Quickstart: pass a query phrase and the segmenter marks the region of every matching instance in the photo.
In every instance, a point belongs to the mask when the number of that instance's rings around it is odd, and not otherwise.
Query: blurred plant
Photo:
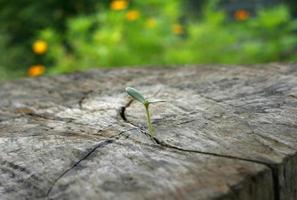
[[[178,35],[180,35],[184,33],[184,32],[183,28],[181,24],[174,24],[172,27],[172,32]]]
[[[295,33],[296,22],[292,20],[286,7],[282,6],[267,10],[260,10],[255,18],[249,17],[249,13],[244,10],[238,10],[236,16],[238,21],[228,21],[224,12],[216,9],[215,5],[209,4],[205,7],[203,15],[200,21],[190,21],[186,24],[180,22],[181,14],[179,9],[180,5],[179,1],[151,1],[134,1],[132,5],[126,4],[115,12],[107,10],[94,15],[77,17],[69,21],[65,35],[69,49],[63,44],[59,35],[53,29],[48,29],[42,32],[41,38],[51,43],[51,50],[47,55],[54,61],[55,67],[50,69],[50,73],[58,73],[84,69],[89,67],[100,66],[106,67],[111,66],[137,65],[176,64],[215,63],[235,64],[240,63],[259,63],[292,59],[292,53],[297,44]],[[183,34],[186,37],[178,37]]]
[[[40,37],[49,43],[51,47],[46,56],[49,60],[53,60],[55,66],[49,69],[50,73],[57,73],[75,71],[97,66],[104,67],[115,66],[153,64],[164,64],[164,59],[161,58],[164,54],[167,48],[170,48],[174,41],[181,40],[171,30],[173,25],[177,23],[180,16],[180,5],[179,0],[168,0],[160,1],[151,0],[146,2],[140,1],[133,1],[133,5],[126,4],[117,2],[115,7],[115,1],[111,1],[110,9],[97,13],[93,15],[76,17],[68,21],[67,30],[64,35],[65,39],[63,44],[61,35],[52,29],[46,29],[40,33]],[[181,25],[176,27],[176,32],[181,33]]]
[[[111,4],[110,5],[111,9],[114,10],[123,10],[127,8],[128,6],[128,0],[112,0]]]
[[[28,70],[28,76],[33,77],[39,76],[43,74],[44,74],[45,70],[45,67],[44,66],[39,64],[40,65],[35,65],[31,66]]]
[[[296,55],[297,39],[295,32],[297,25],[296,21],[291,19],[287,8],[283,6],[276,7],[265,10],[260,10],[255,17],[251,17],[244,20],[234,21],[229,21],[225,13],[212,7],[207,7],[204,11],[202,20],[198,22],[194,21],[188,22],[187,29],[187,38],[176,44],[177,46],[166,51],[166,62],[181,64],[188,63],[212,63],[235,64],[251,64],[278,61],[286,61],[293,60],[292,55]]]
[[[128,21],[133,21],[137,20],[140,16],[140,12],[137,10],[131,10],[127,12],[126,17]]]
[[[39,63],[52,64],[52,62],[46,58],[40,56],[31,51],[32,45],[38,36],[39,32],[44,29],[49,28],[53,29],[58,34],[63,35],[63,33],[66,29],[66,23],[68,19],[79,14],[88,14],[98,12],[98,0],[80,0],[66,1],[54,0],[32,1],[12,1],[0,0],[0,50],[4,49],[5,55],[0,57],[0,79],[13,78],[20,76],[25,76],[28,68],[34,63]],[[102,0],[99,4],[108,4],[109,0]],[[2,39],[6,42],[1,42]]]
[[[48,46],[48,45],[45,41],[41,40],[38,40],[34,42],[32,46],[33,51],[35,54],[39,54],[40,55],[46,53]]]
[[[243,21],[248,19],[250,14],[249,13],[248,11],[243,9],[238,9],[240,10],[235,11],[234,16],[235,20],[239,21]]]
[[[105,1],[97,4],[94,0],[93,5],[86,4],[86,0],[77,0],[82,11],[72,5],[66,6],[69,13],[62,9],[58,9],[54,12],[59,16],[49,23],[45,23],[51,19],[51,15],[43,9],[46,4],[49,8],[56,7],[56,3],[51,4],[46,0],[44,4],[40,3],[40,12],[44,11],[46,17],[42,16],[40,20],[43,24],[37,27],[31,33],[24,32],[25,44],[17,40],[21,34],[19,30],[16,35],[4,34],[0,35],[0,50],[7,52],[7,56],[0,55],[0,72],[5,76],[14,76],[10,69],[13,62],[15,66],[25,65],[30,66],[34,63],[40,63],[47,67],[47,73],[54,74],[82,70],[93,67],[107,67],[147,65],[196,64],[220,63],[227,64],[248,64],[278,61],[297,61],[297,38],[295,33],[297,26],[296,20],[292,19],[286,6],[280,6],[259,11],[253,16],[246,10],[240,9],[235,12],[233,17],[237,20],[231,20],[212,0],[205,5],[198,20],[191,20],[181,8],[181,0],[149,0],[145,1],[137,0],[132,1],[124,0],[117,0]],[[32,13],[26,3],[26,18]],[[20,42],[20,46],[11,45],[13,41]],[[17,12],[17,18],[22,19],[21,14]],[[33,18],[32,22],[37,23],[38,19]],[[74,17],[70,17],[77,13],[81,14]],[[25,71],[17,74],[25,74],[26,69],[22,69]],[[34,35],[27,39],[26,35]],[[33,47],[33,52],[27,50]],[[41,29],[43,30],[36,34]]]
[[[150,18],[146,20],[145,24],[147,28],[152,28],[156,27],[157,21],[155,18]]]

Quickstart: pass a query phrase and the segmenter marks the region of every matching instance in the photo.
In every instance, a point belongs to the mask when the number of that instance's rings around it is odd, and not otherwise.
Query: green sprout
[[[147,125],[150,136],[154,137],[154,131],[151,120],[151,115],[149,109],[149,105],[153,103],[164,102],[166,101],[154,99],[148,99],[143,96],[139,91],[131,87],[127,87],[126,90],[126,91],[133,99],[138,101],[144,105],[146,113],[147,121]]]

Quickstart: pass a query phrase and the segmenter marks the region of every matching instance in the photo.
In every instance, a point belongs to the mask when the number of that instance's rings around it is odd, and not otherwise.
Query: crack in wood
[[[255,163],[264,165],[268,167],[271,171],[272,175],[274,192],[274,200],[278,200],[280,199],[279,186],[279,182],[278,169],[277,165],[272,163],[260,161],[258,160],[243,158],[235,156],[219,154],[210,152],[205,152],[197,150],[193,150],[181,148],[177,146],[171,145],[163,141],[162,141],[155,137],[152,137],[155,142],[161,146],[167,148],[174,149],[180,151],[192,153],[196,153],[206,155],[219,157],[229,159],[237,160]]]
[[[49,134],[66,133],[65,136],[78,136],[79,142],[82,142],[80,137],[86,133],[92,140],[92,146],[88,146],[89,143],[83,143],[84,151],[79,151],[79,157],[77,157],[76,148],[72,149],[77,143],[72,144],[70,151],[71,155],[75,156],[75,160],[70,161],[65,155],[69,155],[67,150],[63,156],[63,164],[68,159],[66,169],[54,173],[50,171],[49,176],[45,174],[41,174],[45,180],[50,180],[51,182],[44,182],[42,192],[43,198],[48,190],[48,198],[54,198],[54,192],[64,190],[60,185],[69,178],[67,173],[72,170],[76,171],[79,170],[80,164],[89,166],[90,155],[94,155],[96,150],[105,146],[113,143],[112,147],[119,145],[133,145],[134,142],[140,144],[140,147],[146,145],[154,148],[156,155],[162,152],[188,155],[190,157],[196,153],[199,158],[206,154],[210,157],[219,157],[227,159],[239,160],[257,164],[253,165],[246,163],[237,162],[241,165],[251,165],[252,170],[247,172],[236,171],[231,160],[231,166],[226,166],[235,171],[237,177],[242,178],[248,176],[252,176],[254,171],[257,180],[248,180],[248,187],[240,188],[240,192],[258,192],[262,193],[262,188],[260,184],[267,183],[267,187],[263,186],[264,192],[269,192],[268,199],[288,199],[296,196],[296,190],[294,185],[296,185],[296,162],[292,158],[296,159],[295,134],[296,126],[291,116],[295,116],[295,101],[296,95],[290,86],[287,90],[284,86],[296,83],[295,71],[295,64],[290,71],[294,72],[290,79],[284,79],[284,71],[289,74],[289,70],[285,68],[283,73],[282,70],[266,73],[265,69],[258,71],[240,70],[234,72],[228,70],[219,72],[205,71],[187,71],[183,74],[175,71],[173,72],[166,71],[159,75],[154,74],[147,79],[151,82],[157,82],[161,78],[160,83],[166,92],[169,88],[168,95],[169,100],[174,98],[175,92],[170,90],[175,87],[182,90],[191,89],[186,94],[193,94],[201,96],[198,100],[190,99],[190,102],[198,103],[202,101],[202,105],[192,107],[196,114],[190,115],[191,107],[183,104],[177,105],[172,104],[173,108],[164,108],[169,114],[153,121],[154,125],[160,125],[163,127],[157,126],[169,134],[169,129],[173,131],[173,136],[178,131],[185,127],[186,129],[184,133],[168,140],[158,137],[153,137],[149,135],[144,125],[138,123],[136,117],[130,119],[130,114],[125,113],[133,100],[128,103],[116,111],[112,105],[105,120],[105,109],[100,110],[104,114],[98,118],[91,122],[80,120],[79,112],[69,118],[65,118],[46,113],[35,113],[35,109],[49,110],[54,113],[61,106],[66,107],[70,109],[82,109],[86,110],[87,117],[94,117],[87,114],[99,111],[97,110],[89,110],[86,105],[92,91],[88,91],[85,87],[78,87],[79,84],[73,86],[73,78],[69,79],[65,77],[59,81],[59,84],[49,88],[45,84],[40,88],[43,90],[36,90],[38,83],[24,85],[30,89],[23,91],[22,85],[19,86],[21,93],[16,92],[12,89],[0,93],[4,97],[8,96],[9,103],[2,104],[8,107],[8,113],[4,112],[0,122],[3,122],[11,120],[12,126],[11,132],[15,131],[22,137],[21,133],[31,134],[38,137],[40,133],[47,135],[48,131],[50,130]],[[116,89],[113,82],[106,87],[113,87],[113,89],[103,94],[116,98],[120,96],[111,96],[122,91],[123,84],[127,84],[127,78],[135,85],[143,85],[149,89],[156,90],[155,84],[148,84],[143,78],[139,79],[132,73],[128,70],[128,74],[124,76],[123,82],[119,83],[119,76],[115,73],[110,75],[107,80],[115,76],[114,81],[118,84]],[[24,144],[24,150],[25,158],[30,158],[31,160],[26,160],[21,157],[25,167],[29,167],[32,159],[34,161],[40,158],[31,158],[28,156],[35,156],[40,154],[32,153],[30,144]],[[195,147],[198,145],[187,141],[192,137],[202,138],[200,142],[205,141],[205,148]],[[39,191],[26,186],[23,191],[16,195],[18,197],[23,194],[29,194],[36,195]],[[208,125],[202,130],[203,134],[199,135],[201,126],[203,129],[205,124],[200,121],[200,119],[213,123],[213,128],[207,136]],[[211,173],[221,166],[220,159],[215,159],[215,166],[210,165],[206,172]],[[10,131],[10,122],[4,124],[4,136],[9,135]],[[223,183],[230,187],[241,186],[238,178],[235,183],[231,184],[229,180]],[[15,161],[13,156],[19,157],[19,152],[5,157],[5,159]],[[219,142],[230,139],[234,147],[227,147],[229,141]],[[291,113],[283,115],[278,115],[280,110]],[[117,123],[114,129],[105,125]],[[107,135],[99,140],[96,137],[96,130],[97,135]],[[265,167],[265,177],[263,177],[257,172],[262,172]],[[59,100],[49,103],[52,100],[58,95]],[[123,131],[118,127],[125,128],[132,128],[126,131]],[[238,76],[235,82],[231,79],[234,75]],[[188,124],[185,126],[181,126],[177,128],[170,126]],[[191,79],[186,78],[186,74],[192,74]],[[94,76],[92,79],[97,81],[102,79]],[[43,95],[47,95],[43,91],[48,89],[49,97]],[[209,165],[208,161],[205,163],[198,163],[198,165]],[[270,113],[259,116],[258,117],[257,113]],[[62,151],[70,147],[63,145]],[[212,145],[217,145],[217,149],[213,150]],[[207,77],[201,79],[197,75],[201,72],[201,77]],[[14,166],[6,166],[6,168],[17,168]],[[53,130],[48,129],[57,126],[57,129]],[[45,140],[41,140],[39,144],[44,144]],[[14,108],[21,105],[28,107]],[[26,143],[27,139],[19,143],[21,144]],[[53,152],[60,152],[60,150],[53,149]],[[48,165],[47,160],[40,160]],[[14,121],[13,117],[22,119]],[[66,92],[64,96],[63,91],[70,91],[70,94]],[[130,130],[137,130],[130,133],[126,133]],[[142,148],[146,151],[153,148]],[[50,127],[43,124],[49,122]],[[10,152],[3,147],[5,153]],[[43,180],[36,182],[37,186]],[[260,186],[260,188],[251,188],[254,186]],[[242,123],[247,120],[250,124]],[[272,108],[279,108],[276,112]],[[197,174],[190,174],[193,178]],[[68,87],[59,87],[63,84]],[[8,143],[5,137],[4,144]],[[140,73],[147,74],[145,70]],[[105,134],[105,126],[108,129]],[[236,140],[239,144],[233,144]],[[36,172],[44,172],[41,169]],[[217,177],[214,177],[214,181],[217,181]],[[274,187],[274,195],[271,194]],[[51,82],[56,80],[52,77]],[[118,112],[116,117],[114,111]],[[54,178],[58,175],[61,175],[56,179]],[[5,187],[11,189],[10,185]],[[14,181],[13,184],[20,184]],[[195,110],[197,108],[201,108],[201,110]],[[197,120],[197,124],[192,122]],[[20,126],[18,122],[23,122]],[[135,148],[133,152],[139,150]],[[49,151],[45,149],[45,154]],[[213,185],[209,185],[211,190]],[[96,88],[95,92],[101,87]],[[265,125],[265,123],[270,124],[274,125]],[[82,79],[83,82],[88,79]],[[28,86],[34,86],[32,89]],[[32,109],[26,108],[32,106]],[[94,126],[102,128],[93,128]],[[235,191],[229,193],[237,192],[235,187]],[[226,72],[226,76],[222,72]],[[277,80],[285,80],[282,82]],[[10,136],[14,139],[14,135]],[[257,197],[260,193],[256,193]],[[243,81],[246,81],[243,86]],[[71,113],[70,111],[65,114]]]
[[[264,165],[270,169],[272,174],[273,185],[274,191],[274,200],[280,200],[280,194],[279,187],[280,189],[279,177],[278,166],[275,164],[271,162],[266,162],[253,159],[237,157],[238,156],[227,155],[210,152],[205,152],[197,150],[186,149],[176,146],[172,145],[160,140],[156,137],[151,135],[134,124],[130,122],[127,118],[125,113],[127,108],[129,107],[132,102],[131,102],[120,108],[121,113],[119,113],[121,117],[124,121],[125,122],[131,125],[139,131],[148,137],[155,143],[163,147],[172,149],[184,152],[192,153],[196,153],[204,155],[212,156],[229,159],[236,160],[244,161]],[[254,134],[255,134],[249,123],[248,122],[248,126]],[[219,104],[222,102],[216,102]],[[232,105],[227,105],[230,106]]]
[[[130,99],[125,105],[119,108],[119,114],[122,119],[126,122],[127,122],[127,118],[125,112],[128,107],[132,104],[133,100],[134,99]]]
[[[80,159],[76,162],[69,168],[67,169],[61,174],[56,178],[48,190],[46,195],[47,199],[50,199],[50,194],[57,182],[70,171],[74,169],[76,167],[83,161],[87,159],[91,154],[97,150],[97,149],[102,148],[112,143],[116,140],[119,139],[120,136],[126,132],[130,131],[136,128],[130,128],[132,129],[125,130],[116,135],[109,138],[104,141],[99,143],[96,145],[89,151]],[[115,140],[113,139],[111,138],[115,138]]]
[[[74,169],[77,166],[84,160],[85,160],[95,151],[99,148],[102,148],[109,144],[113,143],[113,140],[109,139],[102,142],[101,142],[94,147],[89,151],[88,151],[86,155],[85,155],[71,166],[71,167],[67,169],[61,174],[56,178],[52,184],[52,185],[48,190],[46,195],[48,200],[49,198],[50,200],[50,194],[57,182],[70,171]]]

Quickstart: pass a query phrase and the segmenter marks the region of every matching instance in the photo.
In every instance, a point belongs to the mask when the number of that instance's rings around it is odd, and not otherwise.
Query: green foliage
[[[188,27],[188,39],[178,48],[172,48],[167,53],[168,59],[176,63],[213,63],[236,64],[240,63],[247,64],[259,63],[277,61],[289,61],[288,56],[297,53],[293,51],[297,43],[296,37],[294,31],[296,28],[296,21],[291,20],[288,11],[285,7],[281,6],[272,9],[259,11],[257,16],[244,21],[227,21],[225,13],[211,10],[206,10],[203,20],[198,23],[193,21]]]
[[[171,3],[164,1],[136,1],[132,9],[138,9],[140,13],[139,19],[129,22],[126,17],[129,10],[117,11],[105,10],[94,15],[77,17],[68,21],[66,37],[69,50],[62,44],[58,34],[51,30],[41,34],[52,45],[50,56],[55,62],[52,72],[58,73],[84,69],[90,67],[100,66],[106,67],[110,66],[139,65],[176,64],[213,63],[235,64],[240,63],[247,64],[277,61],[287,61],[292,59],[297,42],[294,32],[297,23],[292,20],[286,7],[280,6],[272,9],[259,11],[257,16],[243,21],[236,21],[228,20],[224,12],[216,10],[211,6],[206,7],[202,18],[198,21],[191,21],[186,24],[182,24],[183,32],[175,35],[172,29],[175,24],[179,24],[180,15],[178,1]],[[146,26],[147,21],[152,18],[157,22],[153,29]],[[149,5],[159,9],[150,9]]]
[[[178,19],[179,1],[165,0],[167,1],[136,1],[132,5],[130,9],[119,11],[114,11],[107,8],[103,11],[93,15],[76,17],[68,21],[67,26],[67,30],[64,36],[67,47],[62,43],[62,39],[54,29],[47,29],[41,33],[41,37],[47,41],[51,46],[48,56],[55,61],[55,66],[51,70],[52,73],[56,73],[74,71],[96,66],[106,67],[113,66],[153,64],[162,64],[163,60],[159,58],[170,45],[173,41],[180,38],[172,34],[171,30],[172,26]],[[138,6],[139,17],[135,20],[128,20],[127,15],[130,11],[134,11]]]
[[[20,71],[12,71],[15,69],[13,67],[9,68],[7,67],[11,62],[11,60],[15,60],[15,58],[22,54],[22,50],[18,48],[16,48],[8,47],[7,42],[7,37],[5,34],[1,34],[3,35],[0,35],[0,53],[1,51],[0,58],[0,80],[3,80],[11,78],[15,78],[20,76],[24,76],[25,74]]]
[[[0,70],[1,80],[5,76],[15,76],[24,75],[28,67],[35,64],[45,64],[47,73],[54,74],[82,70],[95,67],[110,67],[148,65],[197,64],[206,63],[241,64],[248,64],[278,61],[297,61],[296,47],[297,43],[295,32],[297,23],[290,15],[287,7],[281,6],[258,11],[255,16],[250,16],[245,20],[238,20],[230,19],[230,15],[226,15],[221,8],[217,10],[215,1],[208,1],[198,18],[188,17],[187,10],[182,10],[181,0],[150,0],[144,1],[138,0],[130,1],[128,7],[117,10],[111,9],[110,1],[97,1],[77,0],[73,2],[65,2],[48,0],[34,3],[21,2],[16,8],[22,7],[19,12],[15,9],[17,4],[0,0],[0,19],[5,22],[0,29],[0,50],[5,51],[6,55],[0,55]],[[46,41],[48,45],[48,49],[45,55],[35,55],[32,51],[32,43],[39,39]],[[22,69],[15,73],[10,72],[16,69]]]
[[[26,70],[32,65],[47,61],[47,59],[36,55],[32,52],[32,44],[36,38],[38,39],[39,32],[44,29],[49,27],[55,30],[57,34],[62,35],[66,28],[66,20],[78,14],[97,12],[97,0],[82,0],[66,1],[54,0],[32,1],[28,1],[16,0],[14,1],[0,0],[0,50],[4,49],[6,51],[1,51],[3,55],[0,55],[0,79],[13,78],[17,76],[24,75],[26,74]],[[108,0],[105,0],[100,3],[108,4]],[[4,71],[6,75],[3,75]]]

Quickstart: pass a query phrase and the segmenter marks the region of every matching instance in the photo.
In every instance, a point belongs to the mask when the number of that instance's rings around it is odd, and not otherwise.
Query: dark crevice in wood
[[[228,155],[216,154],[217,153],[205,152],[196,150],[192,150],[184,149],[180,147],[174,146],[164,142],[155,137],[150,135],[150,134],[138,127],[134,124],[129,121],[126,117],[125,112],[127,107],[126,106],[121,115],[120,113],[121,117],[123,114],[124,118],[121,118],[127,123],[128,123],[136,128],[141,132],[152,139],[154,142],[164,147],[173,149],[181,151],[196,153],[204,154],[206,155],[210,155],[214,156],[227,158],[231,159],[235,159],[240,160],[252,162],[260,164],[269,165],[274,163],[269,163],[257,160],[249,159],[242,158]]]
[[[34,169],[19,180],[14,179],[10,182],[18,187],[32,181],[33,187],[39,183],[44,198],[51,185],[48,197],[55,198],[55,192],[62,192],[66,199],[74,195],[79,195],[76,186],[71,186],[70,190],[64,191],[60,184],[74,184],[69,179],[72,172],[79,172],[81,166],[94,166],[89,161],[97,153],[103,151],[107,153],[114,147],[137,144],[143,147],[147,146],[144,151],[155,149],[152,155],[156,157],[159,153],[163,152],[176,154],[175,160],[184,158],[195,161],[189,165],[189,173],[193,173],[192,168],[200,158],[207,157],[206,161],[197,163],[210,174],[225,163],[220,163],[223,158],[234,171],[230,174],[224,169],[222,173],[223,186],[230,187],[231,193],[237,197],[239,193],[251,198],[276,200],[294,198],[296,194],[296,162],[289,156],[296,156],[296,142],[295,131],[297,127],[293,120],[296,116],[295,108],[297,95],[295,93],[296,76],[296,66],[284,67],[278,65],[271,69],[257,71],[243,68],[232,70],[226,69],[220,71],[185,69],[178,71],[155,71],[144,78],[139,79],[139,74],[147,76],[147,70],[133,71],[120,71],[120,76],[113,72],[107,76],[101,72],[91,77],[81,76],[44,79],[50,83],[57,81],[57,85],[45,84],[39,85],[39,81],[34,80],[5,86],[1,95],[4,99],[2,106],[5,111],[1,112],[3,116],[0,120],[0,124],[5,137],[10,135],[11,141],[4,139],[4,144],[15,143],[20,146],[12,146],[10,150],[4,146],[4,159],[14,163],[18,163],[24,168],[28,169],[38,158],[43,164],[39,167],[46,167],[49,163],[55,166],[62,163],[41,158],[48,155],[48,151],[58,152],[63,159],[63,169],[55,172],[54,166],[44,173],[44,169]],[[145,125],[137,121],[141,113],[136,112],[126,113],[131,107],[132,100],[118,110],[115,117],[114,106],[97,106],[104,115],[91,115],[98,110],[86,105],[91,97],[102,98],[92,93],[102,88],[96,86],[96,90],[90,91],[93,81],[105,82],[109,81],[106,87],[114,89],[103,94],[117,98],[121,98],[122,86],[131,83],[136,86],[145,86],[151,91],[157,90],[157,83],[165,92],[162,96],[167,97],[172,107],[165,108],[161,118],[153,120],[153,124],[169,134],[163,137],[152,137],[146,129]],[[75,141],[83,145],[84,151],[78,151],[72,141],[70,146],[59,143],[60,149],[55,149],[61,137],[48,138],[48,135],[74,137],[78,137]],[[20,198],[24,195],[38,196],[39,190],[28,185],[18,190],[15,198]],[[20,137],[41,137],[33,147]],[[64,116],[54,114],[60,107],[69,109]],[[44,147],[39,144],[50,144],[52,149],[42,151],[41,155],[36,151]],[[28,176],[35,173],[41,180],[28,180]],[[13,168],[12,172],[24,170],[13,165],[9,165],[4,168]],[[246,176],[256,178],[248,181],[242,185],[240,181]],[[236,177],[233,185],[227,178],[234,172]],[[234,163],[244,166],[246,170],[233,167]],[[131,155],[131,160],[142,156],[147,154]],[[208,158],[221,157],[210,164]],[[204,182],[204,177],[199,176],[197,183]],[[204,173],[195,171],[192,178]],[[79,86],[90,79],[86,85],[88,89]],[[75,110],[70,109],[83,109],[82,116]],[[86,137],[90,137],[91,143],[82,141]],[[10,184],[3,188],[13,192]],[[153,177],[143,183],[150,183],[157,177]],[[133,163],[145,167],[146,162]],[[175,180],[182,181],[183,172]],[[171,181],[171,173],[175,173],[173,165],[169,175]],[[134,131],[121,131],[124,127]],[[134,185],[131,185],[132,191],[127,191],[134,194]],[[102,190],[102,196],[106,195],[108,191]],[[182,97],[175,96],[179,90]],[[136,152],[139,148],[134,148],[130,150]],[[186,105],[188,97],[191,104]],[[100,158],[96,158],[96,163],[100,162]],[[164,187],[166,193],[170,187]],[[80,120],[85,115],[87,120]],[[114,176],[121,175],[115,171]],[[118,184],[126,183],[116,180]],[[170,162],[161,165],[166,167]],[[105,113],[109,108],[113,111]],[[72,159],[65,156],[71,154]],[[203,148],[198,146],[201,141]],[[116,125],[110,129],[110,124]],[[209,184],[211,192],[213,185]],[[150,165],[155,166],[153,160]],[[90,179],[83,179],[85,183]],[[15,141],[16,136],[21,138]],[[193,142],[189,139],[198,139]],[[245,194],[250,192],[256,195]],[[209,122],[214,123],[203,126]],[[150,193],[146,198],[152,197]],[[184,133],[177,135],[179,131]],[[215,173],[214,182],[217,178]],[[82,82],[72,82],[78,80]],[[245,163],[235,161],[240,160]]]
[[[160,140],[157,138],[152,136],[142,129],[128,120],[125,113],[127,108],[132,104],[133,100],[130,100],[130,101],[119,109],[119,114],[122,120],[131,125],[135,128],[131,128],[133,129],[137,129],[148,137],[155,143],[163,147],[190,153],[197,153],[205,155],[220,157],[244,161],[251,162],[264,165],[270,168],[271,172],[272,172],[272,176],[274,188],[274,193],[275,200],[280,200],[279,187],[278,169],[275,164],[251,159],[236,157],[236,156],[217,154],[218,153],[205,152],[197,150],[194,150],[186,149],[176,146],[172,145]],[[100,143],[93,148],[81,159],[69,168],[66,170],[56,179],[51,187],[48,191],[47,195],[49,198],[49,195],[51,191],[56,183],[60,179],[71,170],[77,166],[80,162],[86,159],[97,149],[105,146],[108,144],[113,142],[113,140],[109,139],[105,141]],[[68,123],[72,123],[71,119],[67,120],[63,119],[54,118],[50,116],[43,115],[35,113],[27,113],[25,114],[32,117],[36,117],[48,120],[52,120],[61,121]],[[122,132],[116,136],[116,139],[118,139],[120,135],[128,131],[132,129],[130,129]],[[82,99],[81,104],[83,101]],[[79,124],[82,125],[84,124]]]
[[[138,127],[134,124],[129,121],[126,117],[125,112],[127,107],[125,105],[125,109],[123,109],[123,113],[119,115],[123,116],[122,115],[125,117],[121,119],[123,119],[126,123],[128,123],[136,128],[137,128],[144,134],[152,139],[153,139],[154,142],[164,147],[187,152],[198,153],[202,154],[215,156],[219,157],[223,157],[227,158],[240,160],[252,162],[260,164],[269,165],[274,164],[257,160],[241,158],[239,157],[227,155],[218,154],[209,152],[205,152],[196,150],[192,150],[184,149],[180,147],[174,146],[164,142],[155,137],[150,135],[150,134]]]
[[[70,171],[74,169],[77,166],[83,161],[87,159],[91,154],[97,150],[97,149],[102,148],[112,143],[114,143],[115,140],[119,139],[120,136],[126,132],[130,131],[136,128],[130,128],[132,129],[125,130],[116,135],[109,138],[104,141],[99,143],[92,148],[91,149],[91,150],[86,153],[83,157],[76,162],[69,168],[65,170],[62,174],[58,176],[52,184],[48,191],[47,192],[47,199],[49,199],[49,196],[52,190],[58,181]]]
[[[126,109],[132,104],[133,100],[134,99],[130,99],[125,105],[119,108],[119,114],[123,121],[124,120],[126,123],[128,121],[125,113]]]
[[[280,200],[280,190],[279,192],[280,187],[279,174],[278,166],[276,165],[267,165],[271,170],[272,174],[273,186],[274,196],[274,200]]]
[[[280,193],[279,189],[280,187],[278,166],[274,163],[266,162],[258,160],[251,159],[238,157],[236,156],[219,154],[210,152],[205,152],[197,150],[186,149],[176,146],[172,145],[160,140],[156,137],[151,135],[144,130],[143,130],[132,123],[128,120],[125,114],[126,108],[130,106],[131,103],[125,104],[129,106],[125,106],[121,107],[120,117],[127,123],[133,126],[152,140],[153,142],[162,147],[190,153],[196,153],[211,156],[219,157],[228,159],[237,160],[255,163],[259,164],[264,165],[270,169],[271,170],[273,185],[274,196],[274,200],[280,200]],[[247,125],[251,128],[249,124]],[[252,129],[251,129],[253,133],[254,133]]]
[[[279,182],[279,173],[277,165],[272,163],[265,162],[257,160],[244,158],[228,155],[217,154],[217,153],[206,152],[195,150],[184,149],[164,142],[155,137],[153,137],[153,140],[159,145],[166,148],[174,149],[180,151],[193,153],[197,153],[205,155],[220,157],[228,159],[231,159],[245,161],[260,164],[267,166],[271,171],[273,183],[274,193],[274,200],[280,200],[280,196],[279,187],[280,189]]]
[[[127,119],[125,113],[126,107],[122,106],[124,107],[120,107],[119,112],[120,117],[126,122],[127,122]]]
[[[56,178],[51,186],[47,192],[47,199],[51,198],[49,196],[52,190],[58,181],[70,171],[74,169],[77,166],[83,161],[87,159],[93,152],[100,148],[102,148],[110,144],[115,140],[109,139],[102,142],[101,142],[94,147],[83,156],[80,160],[74,163],[71,167],[67,169],[60,175]]]
[[[210,152],[203,152],[203,151],[187,149],[181,148],[177,146],[172,145],[158,139],[159,138],[154,137],[153,138],[155,142],[163,147],[177,150],[187,152],[193,153],[197,153],[207,155],[219,157],[223,157],[223,158],[239,160],[251,162],[259,164],[267,165],[271,165],[272,163],[265,162],[257,160],[244,158],[228,155],[219,154]]]

